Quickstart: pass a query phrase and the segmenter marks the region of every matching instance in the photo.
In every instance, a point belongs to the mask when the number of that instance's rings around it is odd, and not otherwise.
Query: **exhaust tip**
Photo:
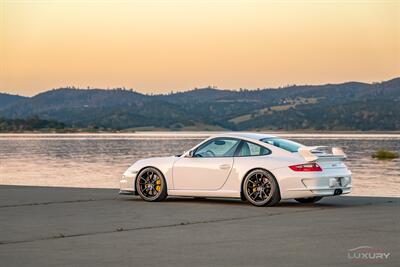
[[[341,189],[335,189],[334,191],[334,195],[341,195],[343,192],[343,190]]]

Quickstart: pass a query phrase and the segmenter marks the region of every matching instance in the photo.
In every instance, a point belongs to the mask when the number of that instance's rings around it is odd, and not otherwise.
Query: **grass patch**
[[[290,109],[291,108],[296,108],[296,106],[301,105],[310,105],[315,104],[319,101],[318,100],[317,98],[304,98],[298,97],[300,98],[293,99],[289,99],[285,100],[285,103],[279,105],[271,106],[256,110],[253,113],[249,114],[244,114],[230,119],[229,122],[231,122],[237,124],[247,121],[260,116],[265,115],[273,114],[273,111],[285,111]]]
[[[276,111],[282,111],[287,110],[291,108],[295,108],[296,106],[296,104],[286,104],[288,105],[283,105],[271,106],[270,109]]]
[[[389,151],[384,149],[380,149],[378,150],[372,154],[372,158],[381,159],[392,159],[399,158],[399,154],[395,152]]]
[[[242,115],[229,120],[231,122],[232,122],[236,124],[249,120],[252,118],[251,114],[245,114],[247,115]]]

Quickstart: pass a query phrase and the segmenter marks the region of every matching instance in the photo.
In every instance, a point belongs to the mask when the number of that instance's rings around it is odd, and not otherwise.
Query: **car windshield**
[[[273,138],[266,138],[259,140],[265,143],[267,143],[293,153],[294,152],[298,152],[298,149],[303,146],[303,145],[289,140],[275,137],[271,137]]]

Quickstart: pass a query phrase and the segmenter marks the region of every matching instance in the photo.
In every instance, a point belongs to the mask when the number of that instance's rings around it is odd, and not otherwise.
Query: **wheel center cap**
[[[257,191],[263,191],[263,187],[259,186],[258,188],[257,186]]]

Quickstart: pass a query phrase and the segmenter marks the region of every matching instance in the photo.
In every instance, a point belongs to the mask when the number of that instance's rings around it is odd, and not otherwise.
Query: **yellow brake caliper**
[[[155,184],[156,184],[155,190],[156,189],[158,191],[160,191],[161,187],[161,183],[160,179],[157,179]]]

